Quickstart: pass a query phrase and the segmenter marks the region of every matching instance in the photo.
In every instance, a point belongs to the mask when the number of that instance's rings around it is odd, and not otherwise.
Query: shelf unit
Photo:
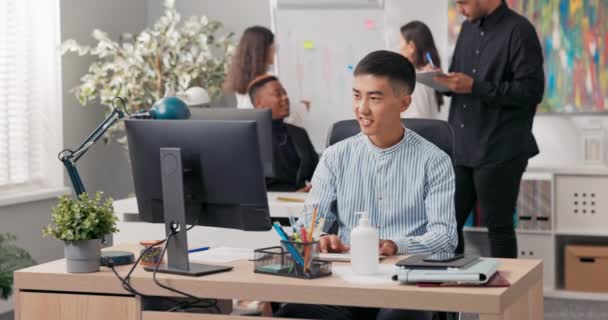
[[[573,244],[608,245],[608,168],[583,167],[579,168],[531,168],[527,170],[522,179],[522,184],[518,201],[518,210],[521,205],[520,201],[529,195],[530,189],[523,188],[524,183],[534,181],[549,182],[550,202],[548,217],[548,225],[544,225],[542,230],[534,229],[534,225],[530,225],[533,229],[517,229],[516,233],[518,240],[518,258],[543,260],[544,270],[544,288],[546,297],[553,298],[581,300],[608,301],[608,293],[597,293],[569,291],[564,288],[564,250],[566,245]],[[488,232],[486,227],[465,227],[464,231],[470,233],[479,233]]]

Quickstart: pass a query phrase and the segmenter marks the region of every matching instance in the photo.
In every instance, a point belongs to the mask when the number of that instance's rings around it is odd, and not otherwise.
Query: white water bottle
[[[351,263],[354,273],[359,274],[373,274],[378,272],[379,266],[379,238],[377,230],[370,225],[369,216],[367,212],[358,212],[354,214],[361,216],[357,227],[352,230],[351,235]]]

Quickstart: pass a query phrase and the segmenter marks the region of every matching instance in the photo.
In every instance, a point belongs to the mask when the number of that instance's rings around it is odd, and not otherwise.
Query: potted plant
[[[121,35],[118,42],[111,39],[110,35],[98,29],[93,30],[92,37],[98,42],[93,46],[81,45],[73,39],[66,40],[61,46],[62,54],[76,53],[80,56],[93,56],[95,60],[80,80],[80,84],[71,90],[82,106],[98,101],[109,113],[112,109],[112,101],[117,95],[126,98],[127,102],[126,108],[129,113],[148,108],[165,95],[166,85],[177,91],[195,95],[190,89],[205,90],[211,100],[220,96],[222,82],[227,71],[230,58],[236,47],[233,38],[235,34],[222,32],[222,22],[210,20],[204,16],[193,16],[182,21],[181,17],[174,7],[174,0],[164,0],[164,14],[151,26],[134,35],[129,33]],[[124,123],[120,122],[110,128],[104,137],[105,142],[113,135],[119,144],[126,144],[124,133]]]
[[[8,299],[13,290],[13,271],[30,266],[36,263],[32,258],[28,252],[14,244],[16,237],[10,234],[0,234],[0,299]]]
[[[102,242],[103,236],[118,231],[116,224],[118,219],[114,214],[111,197],[102,203],[102,192],[97,192],[92,199],[87,193],[83,193],[76,199],[67,196],[61,196],[58,203],[52,210],[52,223],[43,229],[43,235],[52,236],[59,240],[63,240],[65,245],[64,250],[67,266],[67,272],[76,273],[94,272],[99,271]]]

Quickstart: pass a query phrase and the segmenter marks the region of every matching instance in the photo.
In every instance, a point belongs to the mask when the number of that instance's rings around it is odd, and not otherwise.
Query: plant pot
[[[100,266],[101,248],[102,246],[101,239],[93,239],[91,240],[65,241],[64,252],[66,260],[67,273],[90,273],[99,271]]]

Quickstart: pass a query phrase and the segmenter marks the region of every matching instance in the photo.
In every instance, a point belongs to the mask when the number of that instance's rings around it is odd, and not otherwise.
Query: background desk
[[[272,230],[264,232],[248,232],[234,229],[218,228],[197,226],[188,232],[188,243],[190,248],[209,246],[213,247],[222,246],[249,248],[253,249],[276,245],[280,242],[276,233]],[[118,225],[119,231],[113,235],[113,244],[137,243],[142,240],[165,239],[165,233],[164,224],[155,224],[138,221],[138,211],[136,198],[121,199],[114,202],[115,213],[119,219]],[[274,218],[286,218],[290,216],[299,217],[304,207],[304,203],[280,201],[278,197],[294,198],[304,200],[308,194],[302,193],[268,192],[270,215]]]
[[[480,320],[520,320],[543,319],[542,274],[542,263],[537,260],[519,260],[503,259],[499,269],[513,285],[507,288],[423,288],[395,283],[376,285],[348,283],[335,276],[312,280],[303,280],[253,273],[252,261],[237,261],[230,264],[235,267],[234,271],[195,278],[164,274],[158,276],[163,283],[201,297],[224,299],[245,299],[288,302],[429,310],[480,313]],[[16,320],[44,319],[53,320],[85,319],[89,320],[124,319],[132,320],[173,319],[183,320],[214,319],[247,319],[236,316],[198,315],[176,313],[150,312],[142,309],[142,299],[130,295],[121,288],[120,282],[110,270],[102,268],[101,272],[86,274],[69,274],[65,272],[65,260],[61,259],[15,272],[16,305]],[[139,268],[132,275],[132,286],[144,294],[160,296],[176,296],[172,293],[154,285],[151,274]],[[126,274],[130,266],[120,266],[117,271],[122,275]],[[403,257],[392,257],[384,260],[384,263],[392,263]],[[122,250],[134,248],[122,246]]]

